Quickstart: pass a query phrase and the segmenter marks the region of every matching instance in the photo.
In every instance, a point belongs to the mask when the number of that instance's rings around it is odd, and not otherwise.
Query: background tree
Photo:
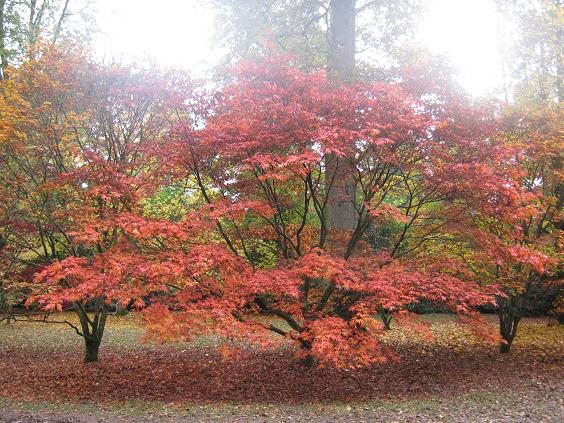
[[[362,64],[370,57],[381,67],[386,61],[394,61],[394,50],[413,34],[422,11],[422,1],[377,1],[331,2],[327,0],[311,0],[289,1],[274,0],[266,1],[247,0],[238,2],[219,0],[214,0],[209,3],[217,15],[215,42],[229,51],[226,57],[233,61],[240,59],[255,59],[269,54],[272,48],[297,58],[297,65],[312,69],[324,69],[328,61],[331,39],[330,30],[332,9],[342,3],[348,8],[354,7],[355,41],[355,53],[362,53]]]
[[[94,28],[91,12],[92,0],[0,0],[0,50],[1,64],[3,71],[13,61],[19,61],[26,55],[31,47],[40,40],[47,42],[55,43],[65,40],[84,41],[89,38]]]
[[[562,51],[564,15],[564,10],[561,0],[543,0],[539,1],[523,0],[513,1],[497,0],[498,8],[505,20],[517,29],[515,39],[507,44],[504,54],[504,61],[506,68],[507,86],[513,86],[513,97],[517,100],[526,102],[547,100],[561,102],[563,97],[563,88],[562,84],[564,59]]]

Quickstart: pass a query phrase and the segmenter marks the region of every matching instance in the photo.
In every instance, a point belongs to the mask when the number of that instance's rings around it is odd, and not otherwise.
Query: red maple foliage
[[[483,287],[440,249],[455,235],[467,234],[474,229],[463,224],[477,212],[497,215],[515,205],[522,192],[514,180],[509,150],[492,141],[498,122],[486,108],[477,109],[443,93],[406,84],[360,83],[341,85],[320,74],[305,74],[274,58],[261,64],[243,64],[228,84],[214,93],[174,79],[126,75],[124,83],[105,91],[95,110],[87,110],[86,145],[79,136],[66,150],[71,168],[57,173],[42,186],[66,196],[56,215],[68,224],[68,258],[54,261],[35,277],[41,288],[28,300],[55,311],[70,302],[76,306],[83,325],[77,332],[94,342],[95,359],[110,302],[142,307],[151,304],[147,314],[151,336],[162,339],[183,338],[214,331],[231,338],[270,344],[273,332],[295,343],[304,362],[357,368],[396,357],[377,342],[381,328],[375,313],[402,317],[410,305],[423,300],[435,303],[475,324],[475,306],[495,302],[496,285]],[[329,195],[339,184],[335,179],[339,165],[353,170],[356,190],[354,231],[339,231],[328,227]],[[147,207],[163,187],[178,186],[190,204],[179,220],[150,214]],[[278,317],[278,323],[263,323],[257,313]],[[385,242],[376,241],[369,234],[388,230]],[[95,304],[95,319],[88,317],[87,306]],[[330,170],[324,158],[335,157]]]
[[[127,231],[141,216],[143,199],[153,194],[163,176],[162,168],[154,158],[167,134],[171,123],[179,113],[185,110],[184,101],[190,82],[185,76],[116,66],[98,66],[85,53],[39,45],[32,59],[9,71],[9,78],[2,81],[0,144],[0,176],[3,182],[1,192],[5,200],[0,213],[0,224],[7,240],[2,260],[19,262],[25,268],[41,269],[35,277],[36,288],[26,301],[27,305],[39,304],[46,312],[72,308],[79,314],[81,324],[78,328],[67,321],[86,342],[86,361],[96,361],[108,311],[118,303],[142,306],[141,297],[160,287],[158,278],[140,280],[136,268],[144,265],[144,252],[139,250]]]
[[[413,95],[401,85],[359,83],[339,86],[321,74],[304,74],[274,59],[268,63],[241,65],[232,82],[210,100],[204,125],[186,122],[176,128],[168,156],[175,167],[175,179],[190,182],[199,193],[198,217],[190,216],[183,224],[205,228],[200,236],[190,238],[191,248],[175,249],[175,261],[181,250],[190,263],[197,243],[199,254],[204,255],[207,268],[199,268],[164,301],[150,308],[148,318],[153,335],[161,338],[188,337],[201,332],[217,331],[229,337],[271,343],[270,331],[294,341],[302,349],[298,356],[306,361],[352,368],[386,360],[395,354],[380,347],[377,341],[381,326],[374,318],[378,310],[401,315],[412,304],[424,299],[441,305],[455,314],[473,315],[475,306],[494,302],[495,286],[485,289],[451,271],[445,271],[433,261],[419,259],[419,255],[437,237],[442,227],[454,223],[469,210],[467,200],[471,196],[496,207],[488,198],[498,196],[501,202],[515,194],[514,186],[506,187],[503,171],[496,160],[505,152],[487,141],[496,124],[487,111],[475,110],[445,98]],[[333,231],[327,226],[328,194],[334,186],[323,160],[329,153],[354,170],[357,190],[355,231]],[[397,229],[386,248],[376,248],[365,239],[368,229],[391,224]],[[280,318],[280,324],[264,324],[251,316],[256,311]],[[482,154],[488,154],[491,159],[481,163]]]
[[[563,203],[561,151],[562,108],[558,105],[532,106],[527,110],[516,108],[507,112],[500,130],[496,132],[494,143],[507,152],[495,159],[482,152],[472,170],[464,169],[465,173],[484,181],[490,181],[491,186],[484,184],[471,192],[463,199],[470,212],[460,217],[456,227],[445,228],[450,234],[450,242],[446,252],[452,259],[450,266],[467,272],[467,278],[500,285],[503,293],[497,297],[501,341],[500,352],[508,352],[517,332],[518,325],[526,310],[529,295],[534,288],[541,289],[550,284],[561,285],[558,275],[559,261],[562,251],[561,207]],[[490,177],[492,171],[486,163],[492,163],[496,169],[503,170],[497,180]]]

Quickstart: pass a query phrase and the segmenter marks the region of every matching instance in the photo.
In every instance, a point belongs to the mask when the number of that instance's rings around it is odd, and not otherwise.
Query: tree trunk
[[[500,334],[505,342],[500,344],[500,353],[509,353],[513,341],[516,335],[519,322],[522,316],[522,308],[524,299],[522,295],[511,295],[506,298],[498,298],[498,311]]]
[[[65,18],[67,17],[67,13],[70,0],[65,0],[62,11],[55,27],[53,33],[52,43],[55,44],[57,42],[61,32]]]
[[[330,5],[329,49],[328,58],[328,67],[331,74],[338,79],[349,82],[352,78],[355,65],[355,0],[331,0]]]
[[[378,313],[383,324],[385,330],[391,330],[391,326],[392,316],[387,310],[381,307],[378,308]]]
[[[6,13],[6,0],[0,0],[0,67],[1,65],[0,72],[0,79],[4,79],[3,70],[7,69],[8,63],[8,58],[6,48],[7,48],[6,43],[6,21],[5,17]]]
[[[331,153],[325,156],[325,181],[327,189],[327,226],[330,240],[336,231],[354,231],[358,218],[355,206],[356,194],[355,166],[346,159]],[[349,83],[352,79],[355,63],[355,0],[330,0],[330,15],[328,69],[329,75],[336,80]]]
[[[99,348],[101,343],[101,339],[89,338],[84,338],[85,342],[85,355],[84,362],[97,362],[98,358]]]
[[[299,360],[299,364],[309,369],[312,368],[316,367],[319,363],[319,359],[312,354],[311,353],[312,344],[308,341],[302,341],[301,345],[302,351],[303,349],[305,353],[304,358],[303,358]]]
[[[103,298],[101,297],[94,301],[95,310],[91,318],[86,311],[86,304],[81,303],[77,303],[76,308],[82,330],[81,336],[83,336],[85,343],[85,362],[97,362],[99,349],[103,337],[108,311]]]
[[[314,368],[319,364],[319,360],[314,356],[310,354],[307,355],[307,356],[299,361],[300,364],[305,367],[309,369]]]

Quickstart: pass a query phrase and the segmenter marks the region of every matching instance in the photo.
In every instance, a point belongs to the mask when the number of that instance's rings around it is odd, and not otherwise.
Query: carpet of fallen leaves
[[[170,404],[285,404],[290,405],[350,402],[423,400],[427,398],[454,398],[459,396],[501,391],[508,392],[541,387],[554,391],[557,396],[562,394],[564,346],[564,328],[545,319],[525,319],[510,354],[500,355],[494,346],[482,344],[447,318],[431,316],[433,339],[427,339],[397,327],[388,333],[386,341],[395,347],[401,360],[360,370],[348,370],[327,368],[305,369],[297,363],[288,347],[267,351],[252,350],[245,360],[233,360],[222,355],[219,341],[213,338],[201,339],[192,343],[169,346],[143,344],[136,341],[143,334],[137,315],[111,319],[98,363],[81,363],[82,347],[79,337],[63,326],[26,323],[17,323],[0,327],[0,397],[18,402],[37,401],[64,403],[122,403],[130,401],[156,402]],[[493,317],[489,324],[496,324]]]

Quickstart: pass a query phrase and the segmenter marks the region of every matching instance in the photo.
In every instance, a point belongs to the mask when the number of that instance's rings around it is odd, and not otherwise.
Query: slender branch
[[[18,321],[23,322],[27,321],[32,322],[36,322],[50,324],[65,324],[69,326],[74,329],[77,334],[82,337],[87,338],[80,330],[77,326],[67,320],[60,321],[56,320],[49,320],[49,313],[45,313],[42,319],[33,319],[31,316],[33,315],[25,315],[25,319],[20,319],[17,317],[12,316],[11,319],[16,322]]]

